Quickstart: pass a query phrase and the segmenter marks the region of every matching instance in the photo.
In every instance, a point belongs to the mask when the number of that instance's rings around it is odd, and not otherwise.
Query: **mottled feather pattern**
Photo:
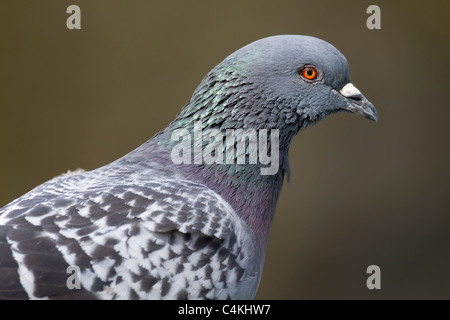
[[[8,282],[0,280],[0,298],[94,298],[111,299],[238,298],[244,291],[238,290],[240,282],[255,288],[258,279],[257,270],[248,270],[248,260],[253,254],[245,244],[249,233],[234,217],[234,210],[215,193],[201,185],[188,181],[168,179],[142,179],[150,176],[157,177],[158,173],[141,171],[141,181],[114,180],[106,171],[115,172],[109,166],[94,171],[57,178],[42,185],[2,209],[0,236],[0,248],[2,255],[0,270]],[[71,264],[80,267],[82,290],[68,289],[65,282],[69,276],[66,271]],[[84,189],[91,181],[97,181],[96,187],[90,187],[88,193]],[[15,290],[19,277],[25,291],[19,287]]]

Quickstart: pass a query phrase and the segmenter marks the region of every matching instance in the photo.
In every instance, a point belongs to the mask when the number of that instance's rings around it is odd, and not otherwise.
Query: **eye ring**
[[[307,81],[309,82],[317,80],[319,73],[317,69],[313,66],[305,66],[301,69],[300,73],[303,78]]]

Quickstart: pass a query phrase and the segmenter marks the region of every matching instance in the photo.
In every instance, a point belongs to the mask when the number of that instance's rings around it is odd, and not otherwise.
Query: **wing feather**
[[[249,267],[249,253],[246,228],[230,206],[217,194],[201,184],[180,179],[149,179],[144,182],[130,179],[114,180],[94,185],[91,180],[99,179],[88,172],[56,178],[38,187],[0,210],[0,271],[5,271],[0,278],[0,297],[25,298],[25,293],[32,298],[54,298],[161,299],[190,298],[194,299],[233,298],[244,296],[255,287],[259,278],[254,270]],[[67,268],[72,265],[79,266],[82,289],[67,289]],[[242,283],[250,284],[243,290]]]

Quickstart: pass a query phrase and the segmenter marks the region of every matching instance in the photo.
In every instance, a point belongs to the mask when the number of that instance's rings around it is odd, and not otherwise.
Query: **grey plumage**
[[[169,126],[137,149],[112,163],[92,171],[75,173],[52,179],[0,209],[0,299],[27,298],[168,299],[241,299],[254,297],[261,277],[269,233],[284,176],[289,174],[288,150],[293,137],[304,127],[322,119],[331,113],[347,110],[376,121],[376,110],[350,82],[348,65],[342,54],[330,44],[316,38],[301,36],[276,36],[257,41],[235,52],[212,70],[203,80],[188,103]],[[260,164],[217,163],[211,164],[174,164],[170,155],[175,143],[171,137],[178,128],[192,132],[199,119],[205,129],[217,129],[219,133],[231,129],[279,129],[279,168],[274,175],[260,175]],[[68,289],[66,268],[73,264],[80,268],[81,289]],[[301,71],[306,67],[313,67],[318,76],[311,80],[303,77]],[[249,147],[244,145],[236,154],[249,152]]]

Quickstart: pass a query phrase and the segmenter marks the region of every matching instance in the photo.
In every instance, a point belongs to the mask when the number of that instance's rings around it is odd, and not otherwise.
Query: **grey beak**
[[[368,119],[373,120],[377,122],[378,116],[375,108],[361,93],[352,83],[348,83],[339,91],[342,96],[346,98],[347,106],[343,109],[351,112],[356,113]]]

